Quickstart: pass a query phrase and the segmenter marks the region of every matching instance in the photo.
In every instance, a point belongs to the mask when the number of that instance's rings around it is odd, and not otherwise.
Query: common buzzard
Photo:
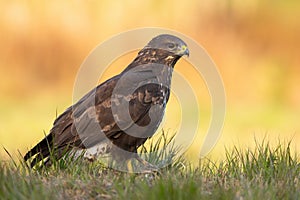
[[[114,160],[123,162],[128,160],[134,158],[144,165],[148,167],[152,165],[141,159],[137,154],[137,149],[149,138],[154,134],[162,120],[167,102],[169,98],[171,81],[173,69],[177,61],[184,55],[189,55],[189,51],[185,42],[175,36],[166,34],[162,34],[152,39],[143,49],[139,51],[137,57],[119,74],[111,78],[99,85],[84,96],[75,104],[70,107],[55,120],[52,128],[47,136],[27,153],[24,157],[25,161],[30,160],[32,168],[41,161],[46,165],[51,165],[50,154],[53,159],[61,159],[65,154],[75,151],[79,152],[88,149],[96,149],[96,153],[84,154],[91,158],[103,153],[110,153]]]

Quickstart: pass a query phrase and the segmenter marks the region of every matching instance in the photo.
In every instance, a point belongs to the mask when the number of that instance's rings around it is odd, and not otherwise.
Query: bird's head
[[[181,57],[185,55],[189,56],[189,50],[186,43],[184,41],[177,37],[172,35],[166,34],[162,34],[153,38],[144,48],[140,50],[137,56],[131,64],[124,70],[125,72],[137,66],[153,63],[165,65],[174,68],[174,67],[176,63]]]
[[[152,49],[163,50],[171,53],[181,57],[182,56],[186,55],[189,56],[189,50],[186,43],[184,41],[177,37],[172,35],[166,34],[162,34],[153,38],[145,47],[145,49],[149,48]]]

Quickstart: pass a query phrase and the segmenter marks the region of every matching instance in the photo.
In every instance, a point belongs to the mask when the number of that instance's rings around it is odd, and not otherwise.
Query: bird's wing
[[[28,151],[24,157],[25,161],[34,156],[35,156],[34,160],[30,163],[32,167],[38,162],[50,156],[51,152],[53,152],[56,159],[58,159],[74,147],[83,148],[93,146],[101,137],[99,138],[99,126],[98,115],[102,116],[106,119],[103,123],[111,124],[112,122],[109,113],[105,108],[110,99],[111,93],[119,77],[115,76],[100,85],[88,93],[77,102],[77,103],[70,107],[55,120],[49,134],[41,141],[29,151]],[[113,129],[109,130],[113,132]],[[103,135],[100,135],[103,139]]]
[[[54,142],[54,146],[59,147],[63,146],[70,145],[81,148],[91,147],[105,139],[106,139],[105,133],[110,132],[118,131],[114,125],[114,121],[110,109],[111,95],[114,88],[120,76],[116,76],[103,83],[91,91],[87,94],[75,104],[66,110],[54,123],[53,127],[50,132],[50,134],[53,134]]]
[[[55,120],[49,135],[27,153],[24,158],[26,160],[37,153],[36,160],[31,163],[34,165],[39,161],[49,156],[52,149],[55,149],[56,157],[58,159],[66,152],[70,150],[74,147],[81,148],[89,148],[99,143],[112,138],[117,139],[120,134],[127,132],[136,124],[142,127],[147,127],[143,131],[135,133],[144,138],[152,136],[160,122],[163,114],[160,108],[153,112],[154,119],[149,112],[152,105],[159,104],[166,92],[166,88],[162,88],[159,84],[152,82],[157,82],[156,71],[145,69],[139,69],[125,75],[121,74],[114,77],[101,84],[97,87],[88,93],[75,104],[69,108]],[[153,129],[146,126],[152,121],[154,124]],[[125,122],[125,128],[119,125]],[[124,115],[124,113],[129,113],[129,117]]]
[[[147,68],[138,68],[125,74],[121,74],[103,83],[89,93],[76,104],[67,110],[65,117],[59,118],[55,121],[53,128],[51,131],[54,135],[54,146],[59,147],[67,145],[73,145],[82,148],[91,147],[98,143],[102,142],[111,138],[117,139],[116,136],[121,132],[127,132],[135,125],[145,127],[144,131],[151,136],[161,120],[163,107],[161,106],[164,95],[168,97],[169,93],[168,88],[164,87],[157,83],[158,76],[157,71]],[[140,128],[137,133],[137,136],[144,137],[144,133]],[[150,110],[155,103],[158,106],[149,113]],[[151,125],[153,130],[148,126],[151,121]]]
[[[167,81],[163,79],[165,74],[162,74],[162,70],[158,70],[157,66],[142,65],[128,71],[120,77],[112,95],[112,111],[116,122],[121,129],[128,134],[137,137],[146,138],[152,136],[160,123],[163,116],[166,103],[169,97],[169,89]]]

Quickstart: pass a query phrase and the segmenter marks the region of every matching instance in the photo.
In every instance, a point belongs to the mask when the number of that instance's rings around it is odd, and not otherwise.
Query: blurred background
[[[204,47],[215,62],[223,79],[227,97],[227,112],[223,132],[216,146],[210,155],[217,158],[224,156],[224,147],[229,148],[233,145],[253,148],[256,138],[260,141],[265,138],[274,144],[293,139],[293,148],[298,151],[300,139],[300,25],[300,2],[296,0],[277,1],[265,0],[251,0],[241,1],[233,0],[221,1],[215,0],[193,1],[172,0],[160,1],[78,1],[68,3],[56,0],[50,1],[10,1],[0,0],[0,93],[0,144],[14,154],[19,150],[23,153],[38,142],[50,129],[57,113],[61,113],[72,104],[73,85],[80,65],[92,49],[115,34],[132,29],[146,27],[161,27],[175,30],[192,38]],[[198,137],[190,149],[188,156],[196,158],[202,138]],[[111,75],[120,72],[135,55],[130,53],[129,58],[116,61],[121,68],[112,71]],[[199,98],[208,99],[203,105],[204,121],[209,121],[209,113],[205,103],[209,106],[209,95],[197,94]],[[169,113],[176,109],[176,100],[168,106]],[[6,153],[0,149],[0,157],[7,158]]]

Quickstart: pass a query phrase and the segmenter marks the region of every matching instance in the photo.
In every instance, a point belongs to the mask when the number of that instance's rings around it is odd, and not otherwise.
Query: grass
[[[166,160],[174,160],[157,174],[133,174],[120,172],[108,168],[97,162],[90,163],[80,159],[73,161],[67,159],[58,161],[51,167],[31,170],[22,162],[17,161],[0,162],[0,199],[123,199],[300,199],[300,187],[299,183],[300,173],[300,164],[296,154],[291,154],[290,143],[280,144],[275,147],[271,147],[268,142],[264,141],[260,143],[256,142],[256,148],[253,150],[234,147],[230,150],[226,150],[226,156],[223,161],[216,162],[206,158],[199,160],[199,164],[193,167],[181,156],[174,161],[178,149],[174,147],[166,150],[166,145],[172,143],[171,139],[167,139],[164,134],[157,139],[150,141],[148,147],[141,148],[141,152],[150,152],[159,148],[162,152],[150,154],[145,158],[149,161],[153,161],[158,165]]]

